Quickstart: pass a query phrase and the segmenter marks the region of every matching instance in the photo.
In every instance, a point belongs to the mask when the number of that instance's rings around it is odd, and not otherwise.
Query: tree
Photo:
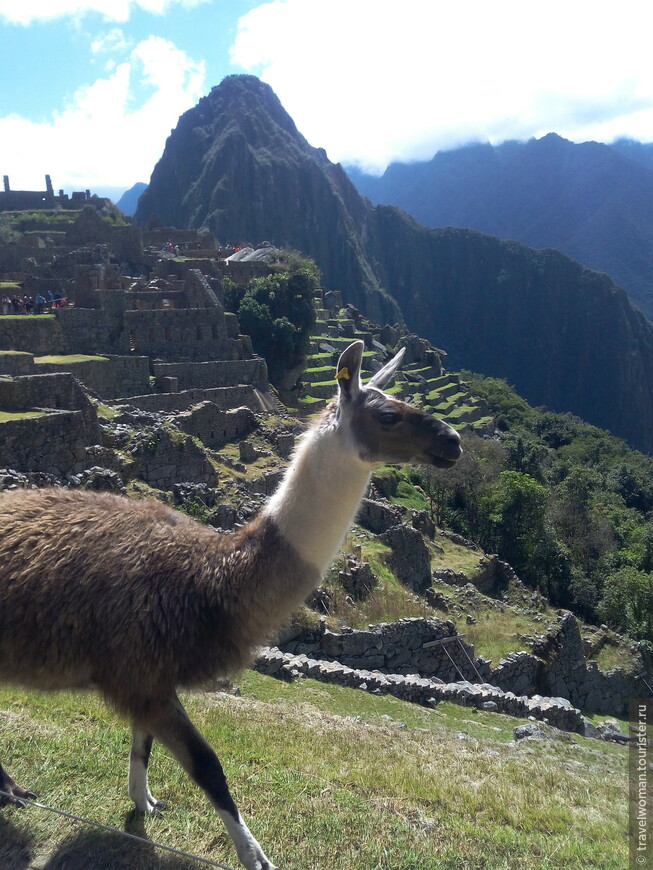
[[[602,598],[597,609],[599,616],[613,627],[641,640],[653,641],[653,574],[638,570],[628,565],[605,579]]]
[[[307,351],[311,332],[315,322],[314,296],[319,284],[319,273],[315,264],[291,252],[268,275],[250,280],[245,289],[232,284],[224,289],[226,306],[237,314],[242,332],[251,336],[254,350],[266,359],[270,380],[274,383],[280,380],[285,372],[301,361]]]
[[[540,560],[548,535],[545,525],[547,489],[527,474],[509,470],[500,473],[497,484],[486,498],[485,507],[488,522],[486,546],[490,545],[501,557],[510,563],[524,580],[535,583],[543,579]]]

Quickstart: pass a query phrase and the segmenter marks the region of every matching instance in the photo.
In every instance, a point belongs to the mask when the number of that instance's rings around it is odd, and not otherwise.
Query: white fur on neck
[[[303,439],[281,484],[264,509],[264,513],[274,521],[282,534],[304,560],[315,566],[322,577],[335,556],[352,524],[368,485],[370,476],[370,467],[356,456],[337,426],[324,425],[310,431]]]

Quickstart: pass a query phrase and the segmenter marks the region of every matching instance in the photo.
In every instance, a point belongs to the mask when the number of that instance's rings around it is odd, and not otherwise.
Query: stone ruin
[[[278,646],[263,648],[256,663],[256,670],[278,677],[306,676],[381,694],[387,693],[426,706],[433,706],[442,700],[519,717],[536,719],[561,729],[594,737],[601,736],[579,708],[595,713],[626,714],[630,698],[649,696],[650,664],[629,673],[619,669],[604,673],[592,662],[586,662],[578,623],[572,613],[564,613],[542,636],[538,656],[525,652],[511,653],[494,668],[458,635],[453,622],[434,618],[411,618],[358,630],[329,631],[322,619],[318,628],[287,631]]]
[[[3,464],[22,472],[40,470],[64,478],[88,467],[90,447],[100,456],[102,442],[95,404],[87,397],[151,414],[179,415],[182,429],[214,448],[252,432],[252,415],[277,408],[270,394],[265,361],[254,353],[249,337],[241,334],[236,316],[224,310],[222,278],[233,275],[210,234],[161,228],[145,230],[131,226],[111,226],[102,219],[96,206],[86,203],[66,233],[44,232],[41,245],[35,246],[34,236],[0,246],[0,281],[14,282],[26,294],[55,294],[68,300],[65,307],[53,307],[49,317],[0,317],[0,409],[16,414],[1,427]],[[1,208],[26,206],[17,192],[10,191],[7,179]],[[268,266],[257,262],[237,264],[244,280]],[[44,197],[37,196],[41,208],[59,204],[49,184]],[[145,479],[152,485],[171,476],[144,469]],[[198,480],[209,482],[209,470],[197,468]]]

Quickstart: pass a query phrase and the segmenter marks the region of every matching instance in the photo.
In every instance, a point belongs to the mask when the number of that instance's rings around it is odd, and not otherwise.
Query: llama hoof
[[[153,798],[149,798],[144,804],[136,806],[137,811],[145,815],[158,815],[168,809],[168,804],[163,801],[159,801]]]
[[[133,797],[136,812],[145,815],[157,815],[168,809],[168,805],[166,802],[156,800],[153,796],[149,795],[145,797],[137,799]]]
[[[22,808],[26,807],[26,801],[31,801],[36,800],[37,796],[36,794],[19,786],[12,781],[11,785],[0,782],[0,791],[5,792],[0,795],[0,806],[10,805]]]

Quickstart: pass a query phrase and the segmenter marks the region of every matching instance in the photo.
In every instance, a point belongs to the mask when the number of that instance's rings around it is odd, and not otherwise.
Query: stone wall
[[[150,389],[150,362],[147,356],[113,356],[109,355],[109,359],[111,363],[115,385],[115,392],[111,398],[128,397],[145,393]]]
[[[87,445],[100,443],[102,436],[95,409],[71,374],[46,374],[15,377],[11,379],[0,378],[0,406],[3,410],[18,412],[36,409],[51,409],[49,413],[36,417],[0,422],[0,453],[3,465],[25,472],[39,471],[65,477],[86,467],[85,452]]]
[[[403,700],[429,707],[433,707],[442,700],[468,707],[474,707],[513,716],[539,720],[562,730],[594,737],[596,730],[570,702],[564,698],[532,697],[518,696],[486,683],[477,684],[459,680],[445,683],[416,675],[387,674],[373,668],[352,668],[339,662],[318,660],[305,654],[293,655],[274,647],[261,649],[254,665],[255,670],[268,675],[287,679],[302,675],[321,681],[356,688],[376,694],[390,694]]]
[[[138,353],[170,360],[181,358],[193,360],[220,359],[240,359],[244,356],[241,342],[228,337],[224,315],[219,309],[204,309],[199,313],[194,309],[172,309],[168,310],[142,311],[124,311],[123,329],[128,339],[130,349]]]
[[[250,385],[219,387],[211,389],[193,389],[176,392],[149,394],[128,397],[128,404],[144,411],[155,412],[173,413],[187,410],[203,401],[210,401],[225,411],[231,408],[245,406],[258,413],[263,410],[254,388]]]
[[[24,316],[10,316],[0,316],[0,350],[13,350],[29,352],[35,355],[51,355],[69,353],[69,347],[66,334],[57,318],[50,317]]]
[[[456,634],[454,623],[437,619],[406,619],[362,631],[344,630],[340,632],[309,630],[278,644],[285,653],[302,655],[356,669],[375,670],[387,674],[418,674],[422,677],[450,682],[460,680],[462,676],[475,683],[485,682],[501,690],[520,696],[566,698],[569,703],[591,712],[619,715],[626,713],[630,699],[637,697],[650,697],[651,693],[646,684],[653,685],[653,675],[643,667],[630,673],[620,670],[601,672],[595,662],[585,662],[578,623],[572,613],[565,613],[541,640],[532,653],[524,651],[509,654],[494,669],[486,659],[475,657],[474,647],[458,640],[427,646],[433,641],[440,641]]]
[[[89,418],[81,411],[51,411],[39,417],[0,422],[0,453],[3,465],[22,472],[45,472],[64,479],[88,467],[86,449],[88,444],[99,443],[100,437],[99,427],[89,424]]]
[[[227,443],[242,439],[252,432],[258,425],[255,415],[251,409],[244,407],[223,411],[214,403],[205,401],[180,414],[175,417],[176,424],[185,432],[200,439],[205,446],[214,449],[219,449]]]
[[[298,639],[288,641],[282,644],[283,651],[295,654],[305,654],[328,661],[336,661],[353,668],[375,669],[384,673],[401,674],[417,673],[427,677],[435,676],[446,681],[459,679],[461,673],[469,679],[477,679],[476,668],[484,678],[490,674],[487,664],[482,659],[474,663],[474,648],[463,642],[454,641],[424,649],[424,644],[454,637],[457,633],[454,623],[434,618],[408,618],[389,624],[382,624],[366,631],[346,629],[341,632],[321,631],[303,633]]]
[[[31,374],[33,370],[33,354],[21,351],[0,351],[0,375],[7,375],[14,376]]]
[[[75,379],[68,373],[53,373],[49,374],[21,376],[10,379],[0,379],[0,408],[6,411],[24,411],[36,408],[80,410],[87,416],[90,422],[97,419],[95,409]]]
[[[82,308],[65,308],[57,310],[56,315],[57,326],[63,337],[63,350],[35,351],[36,355],[71,353],[92,355],[108,351],[106,339],[101,341],[101,335],[112,336],[116,334],[115,326],[106,318],[105,312]],[[112,342],[111,350],[115,353],[119,352]],[[129,349],[125,347],[123,352],[128,353]]]
[[[90,390],[103,399],[111,400],[136,394],[141,394],[149,389],[149,358],[142,356],[112,356],[89,360],[55,363],[38,363],[36,367],[37,371],[54,372],[69,372]]]
[[[628,673],[621,669],[605,672],[600,671],[596,663],[592,661],[586,662],[583,643],[578,622],[572,613],[564,613],[541,640],[533,645],[533,654],[547,663],[542,672],[541,691],[553,694],[559,694],[570,699],[574,703],[594,712],[626,713],[630,699],[637,697],[650,697],[651,693],[643,679],[653,686],[653,676],[643,671]]]
[[[264,359],[260,358],[252,359],[230,359],[216,360],[191,363],[168,363],[154,362],[153,367],[155,377],[176,377],[179,390],[200,389],[249,384],[260,390],[264,391],[268,389],[267,367]]]

